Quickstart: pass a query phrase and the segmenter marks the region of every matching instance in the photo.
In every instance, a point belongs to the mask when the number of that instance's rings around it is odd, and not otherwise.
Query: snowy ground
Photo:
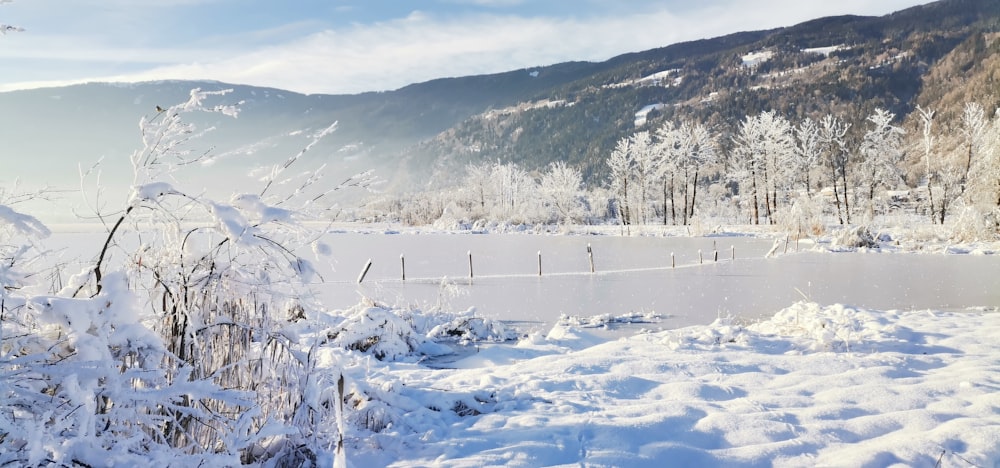
[[[367,361],[357,375],[376,375],[394,382],[380,396],[404,411],[379,433],[365,431],[349,438],[347,455],[353,466],[436,466],[459,467],[502,466],[928,466],[1000,466],[1000,351],[995,342],[1000,333],[1000,303],[959,311],[921,310],[878,310],[800,302],[752,324],[730,320],[666,331],[643,331],[624,337],[592,331],[586,321],[563,320],[549,331],[532,334],[513,343],[477,346],[456,357],[421,363]],[[914,253],[995,255],[997,243],[956,244],[932,231],[881,232],[881,251],[891,254]],[[816,238],[811,251],[840,251],[835,238]],[[684,235],[680,232],[658,232],[647,235]]]
[[[1000,313],[988,310],[951,313],[928,311],[903,312],[859,310],[848,307],[798,303],[763,322],[744,326],[723,322],[606,341],[573,327],[555,326],[547,336],[533,335],[513,345],[491,345],[453,363],[454,369],[433,369],[421,364],[375,363],[366,372],[398,376],[396,405],[411,408],[402,419],[379,434],[362,434],[350,440],[348,458],[356,466],[887,466],[997,466],[1000,462],[1000,355],[995,342],[1000,333]],[[459,405],[454,395],[466,395]]]
[[[432,466],[455,467],[508,466],[867,466],[1000,467],[1000,327],[1000,303],[977,304],[980,308],[957,310],[872,310],[842,305],[801,302],[749,324],[728,320],[665,331],[642,331],[643,324],[630,324],[628,336],[595,332],[586,316],[563,320],[551,327],[504,343],[468,345],[450,356],[436,358],[394,350],[389,342],[376,342],[395,362],[352,351],[350,357],[330,357],[328,367],[344,366],[352,415],[357,417],[347,430],[346,455],[351,466]],[[955,243],[934,230],[874,232],[885,255],[934,254],[970,254],[998,262],[983,275],[1000,290],[998,243]],[[357,327],[361,334],[382,322],[395,332],[415,323],[427,339],[449,338],[448,327],[433,326],[431,313],[368,304],[345,311],[332,311],[328,323],[340,327],[365,315],[369,321]],[[731,229],[656,228],[638,234],[650,236],[706,235],[739,232]],[[827,252],[849,250],[830,235],[804,241],[802,249]],[[561,234],[617,234],[617,226],[565,228]],[[429,356],[445,351],[438,343],[418,340],[416,348]],[[350,227],[354,232],[399,233],[403,227]],[[509,335],[484,322],[485,335],[500,339]],[[326,329],[302,330],[303,343],[311,341],[310,333],[327,334]],[[775,236],[764,231],[745,234]]]

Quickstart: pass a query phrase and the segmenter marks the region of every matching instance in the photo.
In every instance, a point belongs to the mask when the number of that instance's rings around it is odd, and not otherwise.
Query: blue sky
[[[411,83],[442,77],[491,73],[574,60],[602,61],[619,54],[741,31],[786,26],[817,17],[840,14],[880,15],[929,1],[921,0],[633,0],[41,0],[0,0],[0,24],[17,25],[27,31],[0,36],[0,91],[90,81],[141,81],[163,79],[204,79],[281,88],[306,93],[350,93],[395,89]]]

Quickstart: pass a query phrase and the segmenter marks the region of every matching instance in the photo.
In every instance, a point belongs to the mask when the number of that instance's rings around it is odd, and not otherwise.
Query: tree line
[[[358,216],[425,225],[439,221],[471,223],[482,222],[540,224],[618,222],[626,233],[632,225],[688,225],[698,216],[734,224],[781,224],[797,230],[816,229],[825,224],[868,224],[881,215],[918,214],[931,223],[944,224],[955,214],[975,211],[987,232],[996,233],[1000,206],[1000,113],[989,114],[979,103],[966,103],[957,123],[945,128],[937,121],[935,110],[918,107],[909,122],[898,122],[896,115],[882,108],[874,109],[859,129],[833,114],[793,121],[771,110],[745,116],[729,134],[715,131],[707,125],[689,121],[667,121],[658,128],[638,131],[620,139],[604,160],[610,176],[600,184],[587,187],[579,169],[559,160],[538,171],[529,171],[512,162],[481,161],[468,164],[461,176],[445,175],[447,182],[432,189],[400,196],[382,195],[366,203]]]

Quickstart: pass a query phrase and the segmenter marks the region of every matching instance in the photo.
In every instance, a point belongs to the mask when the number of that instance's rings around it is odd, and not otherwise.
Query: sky
[[[141,0],[0,0],[0,23],[25,29],[0,36],[0,91],[99,81],[131,82],[170,79],[201,79],[279,88],[307,94],[345,94],[389,90],[437,78],[502,72],[575,60],[602,61],[621,54],[742,31],[788,26],[811,19],[839,14],[882,15],[927,2],[923,0],[704,0],[343,0]]]

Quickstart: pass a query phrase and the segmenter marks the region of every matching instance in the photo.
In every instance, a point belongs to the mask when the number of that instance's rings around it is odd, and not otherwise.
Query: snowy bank
[[[411,406],[397,410],[398,420],[380,432],[349,434],[348,458],[356,466],[830,466],[994,466],[1000,462],[1000,356],[994,341],[1000,330],[1000,314],[993,312],[878,311],[800,302],[764,321],[744,326],[723,319],[710,325],[646,334],[604,342],[576,328],[558,325],[547,336],[533,335],[514,345],[494,345],[455,363],[455,369],[432,369],[415,364],[387,363],[371,372],[399,379],[394,398]]]

